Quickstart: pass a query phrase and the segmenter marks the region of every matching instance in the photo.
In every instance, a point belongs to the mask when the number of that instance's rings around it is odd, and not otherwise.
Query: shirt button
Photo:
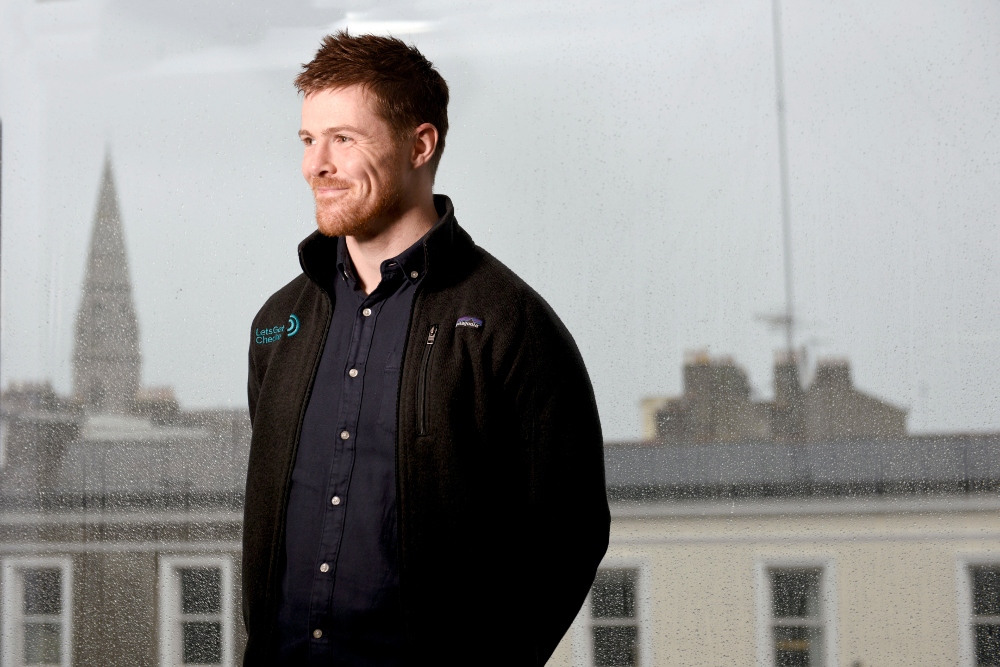
[[[337,506],[341,504],[341,497],[334,495],[331,500],[332,505]]]
[[[321,638],[323,634],[321,629],[317,629],[313,630],[312,635],[315,639],[317,639]]]
[[[353,368],[349,370],[349,376],[353,378],[358,376],[358,370],[354,368]]]
[[[319,568],[322,573],[326,573],[329,571],[330,567],[328,563],[322,563]]]
[[[362,311],[363,316],[367,317],[371,315],[371,311],[372,312],[370,308],[364,308]]]
[[[416,271],[412,271],[410,274],[411,279],[417,279],[419,275],[420,274]]]
[[[348,440],[351,434],[347,431],[345,430],[340,433],[341,440]]]

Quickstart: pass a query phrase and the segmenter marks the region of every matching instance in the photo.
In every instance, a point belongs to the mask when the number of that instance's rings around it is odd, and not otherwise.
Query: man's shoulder
[[[533,288],[523,279],[501,261],[483,248],[477,245],[472,250],[472,260],[470,269],[462,282],[460,289],[470,292],[480,297],[490,299],[498,299],[536,300],[541,298]]]
[[[253,324],[256,329],[266,325],[274,319],[287,318],[289,314],[300,301],[305,293],[319,288],[303,273],[300,274],[272,294],[264,303],[254,317]]]
[[[483,248],[476,246],[473,251],[476,260],[459,290],[466,294],[468,298],[494,314],[494,323],[497,315],[510,326],[520,328],[532,322],[538,323],[542,322],[554,324],[562,329],[562,324],[555,312],[540,294],[513,270]]]

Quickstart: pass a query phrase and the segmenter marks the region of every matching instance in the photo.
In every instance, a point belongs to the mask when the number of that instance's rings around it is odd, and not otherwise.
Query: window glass
[[[821,571],[810,569],[772,569],[769,573],[770,577],[774,646],[774,664],[780,667],[805,667],[823,664],[822,637],[822,620],[820,616],[820,587]]]
[[[1000,566],[979,566],[971,568],[972,580],[973,614],[973,623],[976,667],[1000,665]]]
[[[36,665],[59,666],[68,664],[67,650],[71,637],[72,625],[66,598],[70,575],[67,561],[48,558],[7,557],[3,563],[3,589],[0,652],[5,665]]]
[[[214,568],[181,568],[180,572],[181,584],[181,610],[183,614],[218,614],[221,609],[221,570]]]
[[[776,619],[799,618],[813,619],[818,617],[819,587],[820,572],[816,570],[771,570],[770,574],[771,582],[773,615]]]
[[[1000,665],[1000,410],[1000,246],[997,239],[1000,78],[1000,13],[994,0],[880,2],[517,0],[479,2],[359,0],[5,0],[0,5],[0,655],[2,665],[237,665],[246,640],[240,607],[243,510],[251,430],[247,406],[247,350],[258,343],[250,323],[267,298],[301,273],[296,247],[316,229],[314,201],[301,173],[300,98],[291,82],[325,35],[338,30],[396,36],[420,48],[449,82],[451,126],[433,189],[452,198],[459,224],[483,247],[537,290],[569,329],[587,366],[601,416],[612,537],[583,608],[550,660],[552,667],[599,665]],[[505,492],[532,535],[547,534],[515,478]],[[526,580],[544,582],[550,564]]]
[[[61,572],[57,569],[26,569],[21,571],[23,590],[23,623],[24,665],[60,665],[61,625],[62,602],[61,597]]]
[[[630,667],[638,665],[638,630],[636,607],[637,569],[602,569],[597,572],[590,599],[593,664],[598,667]]]
[[[23,612],[27,616],[59,615],[62,609],[61,588],[61,572],[57,569],[26,569],[22,571],[23,591]]]
[[[222,659],[222,620],[215,620],[221,612],[221,570],[217,568],[181,568],[179,572],[181,583],[181,620],[184,664],[219,664]],[[204,619],[207,615],[212,619]]]

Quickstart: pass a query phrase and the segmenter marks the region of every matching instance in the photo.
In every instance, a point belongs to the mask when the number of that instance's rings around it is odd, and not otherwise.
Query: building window
[[[970,577],[972,585],[972,605],[973,616],[972,620],[975,663],[976,667],[1000,667],[1000,566],[991,565],[970,567]]]
[[[230,594],[230,560],[223,558],[164,558],[161,567],[161,662],[165,665],[230,665],[232,661],[232,614]]]
[[[773,651],[773,664],[777,667],[815,667],[823,665],[823,651],[824,633],[821,600],[822,568],[773,568],[768,570],[770,590],[770,632]]]
[[[637,611],[637,597],[638,569],[600,569],[597,574],[591,592],[590,606],[592,654],[594,667],[636,667],[639,663],[639,625]]]
[[[5,562],[3,570],[3,664],[9,666],[65,666],[71,663],[71,571],[69,559],[39,559],[12,559]]]

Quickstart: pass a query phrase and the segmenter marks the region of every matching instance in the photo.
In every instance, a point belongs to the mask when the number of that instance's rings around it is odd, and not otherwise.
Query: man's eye
[[[343,135],[339,135],[335,138],[338,142],[345,143],[349,141],[349,137],[347,137]]]
[[[313,144],[314,143],[312,138],[308,137],[304,137],[301,139],[304,145],[309,146]]]

